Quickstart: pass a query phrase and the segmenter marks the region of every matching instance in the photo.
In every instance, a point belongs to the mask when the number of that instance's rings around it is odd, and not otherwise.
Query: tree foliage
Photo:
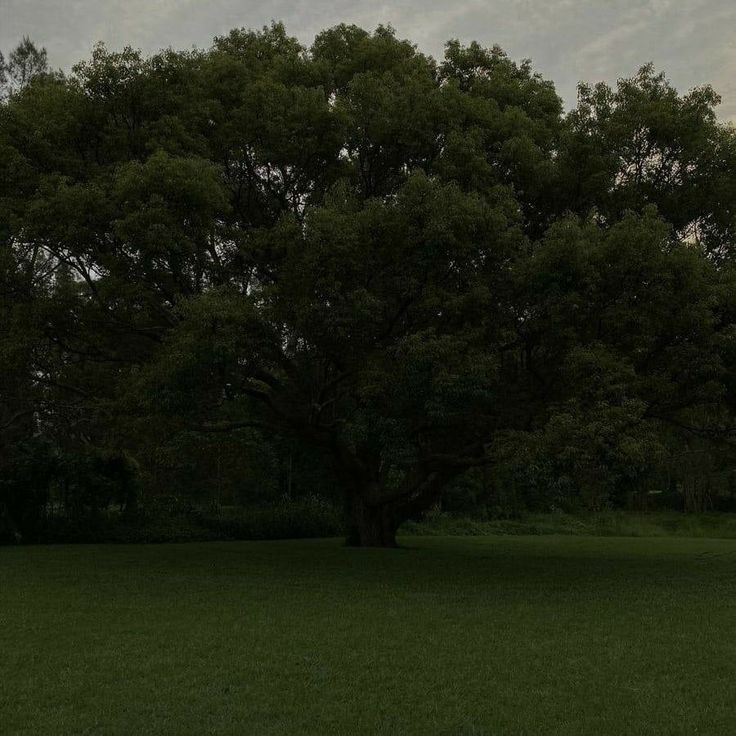
[[[662,458],[690,437],[728,442],[733,394],[733,253],[736,145],[732,129],[717,122],[715,92],[705,87],[680,96],[650,65],[613,87],[582,85],[577,108],[565,115],[552,83],[498,49],[450,41],[439,63],[384,26],[371,33],[345,24],[323,31],[307,49],[277,24],[259,31],[234,30],[205,50],[165,52],[146,58],[130,47],[114,53],[100,46],[67,77],[47,73],[46,55],[26,40],[2,68],[14,91],[0,109],[0,259],[3,372],[0,435],[5,449],[38,436],[79,457],[135,457],[151,489],[207,468],[217,447],[217,475],[236,497],[237,475],[270,456],[310,458],[343,494],[353,543],[391,546],[399,523],[438,502],[448,485],[475,466],[518,481],[533,466],[541,493],[574,495],[597,507],[644,487]]]

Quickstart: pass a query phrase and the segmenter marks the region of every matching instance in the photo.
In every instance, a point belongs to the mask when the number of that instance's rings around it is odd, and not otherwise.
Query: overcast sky
[[[165,47],[207,46],[213,37],[236,27],[260,27],[273,19],[285,21],[289,32],[308,43],[317,31],[340,22],[355,23],[370,30],[380,23],[392,23],[400,36],[410,38],[422,50],[439,57],[446,39],[477,40],[484,45],[500,44],[514,59],[531,58],[537,70],[554,81],[568,108],[574,103],[577,81],[609,80],[631,75],[642,64],[650,60],[666,72],[680,92],[703,83],[711,83],[724,99],[718,113],[725,119],[736,120],[736,0],[397,0],[388,4],[363,0],[85,0],[0,0],[0,49],[8,52],[25,34],[48,49],[51,65],[67,69],[76,61],[87,56],[95,41],[103,41],[113,49],[129,44],[149,52]]]

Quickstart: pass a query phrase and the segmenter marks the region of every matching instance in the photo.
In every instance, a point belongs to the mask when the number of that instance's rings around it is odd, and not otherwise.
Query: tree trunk
[[[356,493],[349,498],[347,545],[362,547],[397,547],[396,534],[401,521],[395,504],[370,505],[360,495]]]

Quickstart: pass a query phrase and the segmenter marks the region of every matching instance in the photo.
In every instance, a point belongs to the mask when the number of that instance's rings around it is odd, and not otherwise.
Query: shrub
[[[157,497],[135,512],[105,509],[93,514],[69,514],[47,517],[41,523],[36,536],[23,540],[53,543],[152,543],[227,540],[258,540],[336,536],[344,534],[343,517],[334,506],[325,500],[312,496],[295,500],[284,498],[272,506],[222,508],[215,505],[204,508],[194,507],[189,499],[172,496]]]
[[[226,538],[243,540],[322,537],[336,536],[344,534],[344,521],[340,512],[328,502],[313,495],[299,500],[282,499],[277,505],[266,507],[233,507],[202,513],[199,517],[200,524]]]

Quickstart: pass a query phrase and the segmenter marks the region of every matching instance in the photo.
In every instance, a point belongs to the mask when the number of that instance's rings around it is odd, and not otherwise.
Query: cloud
[[[736,26],[736,3],[732,0],[460,0],[449,5],[445,0],[401,0],[374,4],[349,0],[62,0],[0,0],[0,49],[8,50],[26,33],[47,47],[52,64],[66,68],[87,55],[98,39],[115,48],[128,43],[149,52],[168,46],[183,48],[208,45],[213,37],[237,26],[259,27],[275,19],[284,20],[290,32],[308,43],[317,31],[343,21],[373,28],[380,23],[391,23],[400,35],[410,38],[423,50],[439,57],[446,40],[456,37],[465,42],[476,39],[485,45],[500,44],[515,58],[532,58],[537,69],[555,82],[568,107],[574,104],[577,81],[611,81],[633,74],[640,65],[650,60],[667,72],[676,87],[683,90],[705,83],[712,83],[725,100],[719,111],[723,118],[736,120],[736,45],[731,37]]]

